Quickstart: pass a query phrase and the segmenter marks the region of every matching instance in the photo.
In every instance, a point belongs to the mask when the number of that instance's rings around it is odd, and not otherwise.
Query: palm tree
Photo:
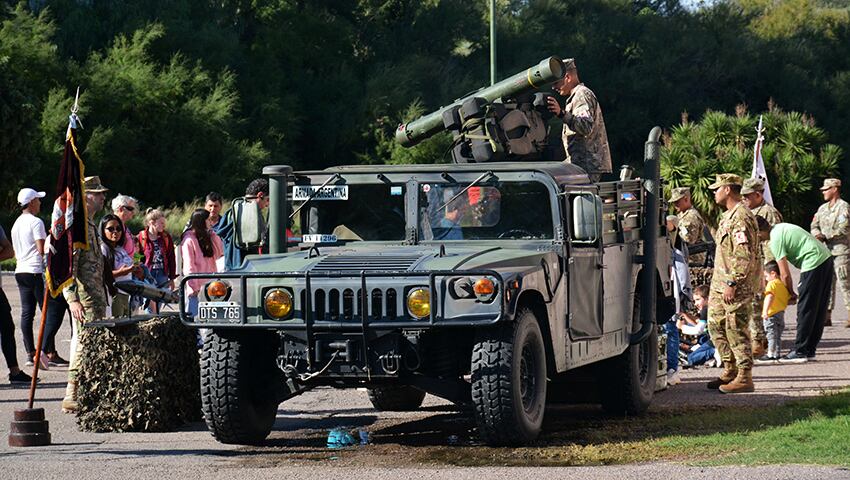
[[[682,124],[673,127],[665,139],[661,152],[661,167],[667,193],[674,187],[683,186],[691,187],[694,204],[711,226],[716,226],[721,210],[714,202],[712,193],[707,188],[719,173],[736,173],[747,179],[751,174],[753,150],[756,134],[757,117],[748,113],[745,106],[739,105],[736,109],[736,115],[728,115],[722,112],[708,111],[698,123],[691,123],[684,114]],[[765,140],[762,153],[775,205],[783,214],[786,220],[807,227],[811,215],[822,201],[815,188],[824,178],[836,175],[843,153],[840,147],[827,143],[826,133],[816,126],[811,116],[795,112],[784,112],[771,103],[768,112],[764,113]]]

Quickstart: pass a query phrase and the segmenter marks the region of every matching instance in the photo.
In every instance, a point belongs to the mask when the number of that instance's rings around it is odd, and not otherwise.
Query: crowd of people
[[[689,247],[702,242],[706,224],[693,205],[689,187],[674,188],[668,201],[678,214],[667,217],[667,228],[673,243],[673,275],[677,314],[666,323],[667,345],[668,384],[679,384],[679,368],[705,364],[722,366],[722,373],[706,385],[723,393],[753,392],[755,388],[752,371],[754,365],[815,362],[817,350],[825,326],[831,326],[836,286],[844,293],[845,305],[850,305],[850,206],[840,198],[841,180],[833,178],[826,179],[821,189],[825,202],[816,212],[809,230],[784,222],[781,213],[764,198],[764,182],[756,177],[745,180],[734,174],[720,174],[709,188],[714,194],[714,201],[725,210],[714,233],[715,249],[713,270],[710,285],[691,285]],[[783,355],[781,350],[781,336],[785,326],[785,309],[797,303],[796,335],[793,347]],[[800,270],[799,294],[792,278],[789,264]],[[850,314],[844,326],[850,328]]]
[[[221,214],[223,197],[212,191],[205,198],[204,208],[194,209],[176,243],[166,228],[166,218],[164,212],[152,207],[141,213],[138,199],[121,193],[112,198],[110,211],[94,222],[104,208],[108,190],[97,176],[85,178],[86,205],[87,221],[87,249],[75,244],[73,255],[73,278],[58,296],[45,295],[45,263],[51,237],[39,215],[45,192],[29,188],[21,189],[17,199],[21,210],[8,236],[0,225],[0,260],[16,258],[15,278],[21,299],[20,331],[27,355],[25,366],[35,367],[35,360],[44,371],[53,367],[68,367],[68,382],[61,409],[65,412],[76,412],[76,377],[82,325],[102,318],[127,316],[137,313],[157,314],[162,305],[122,290],[122,281],[144,282],[157,288],[173,290],[178,274],[210,273],[239,266],[243,252],[230,243],[226,246],[219,234],[232,237],[233,221]],[[8,298],[0,287],[0,344],[9,372],[8,379],[11,384],[28,384],[33,380],[18,364],[14,323]],[[69,313],[72,332],[69,360],[62,358],[56,349],[55,336]],[[257,178],[246,189],[246,200],[265,206],[268,200],[268,181]],[[44,334],[39,356],[33,337],[33,327],[37,307],[42,310],[45,297],[47,302]],[[199,281],[188,281],[186,288],[186,306],[190,313],[197,314]],[[143,215],[143,230],[136,232],[131,231],[130,222],[137,215]],[[199,348],[203,339],[198,335]]]

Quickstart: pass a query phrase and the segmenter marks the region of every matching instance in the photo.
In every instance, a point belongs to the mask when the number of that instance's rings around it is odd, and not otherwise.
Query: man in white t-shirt
[[[32,366],[36,348],[33,337],[33,322],[37,304],[41,309],[44,293],[44,283],[43,279],[44,265],[43,260],[45,240],[47,235],[44,224],[41,219],[37,217],[41,207],[41,198],[45,197],[45,192],[40,192],[30,188],[20,189],[17,199],[22,209],[22,213],[15,222],[11,230],[11,239],[17,262],[15,272],[15,277],[20,294],[22,311],[20,324],[24,343],[28,358],[26,365]],[[43,357],[43,367],[47,365],[47,357]]]

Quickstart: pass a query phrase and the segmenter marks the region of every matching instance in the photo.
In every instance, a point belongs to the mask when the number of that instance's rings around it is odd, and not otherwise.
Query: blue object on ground
[[[334,428],[329,432],[327,440],[327,447],[333,449],[351,446],[356,444],[357,442],[351,434],[346,430],[342,428]]]

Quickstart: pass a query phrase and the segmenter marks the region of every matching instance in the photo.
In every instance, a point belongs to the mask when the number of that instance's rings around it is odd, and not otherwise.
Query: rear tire
[[[658,342],[657,328],[653,327],[650,334],[644,341],[637,345],[631,345],[620,355],[605,361],[602,365],[602,375],[600,379],[600,391],[602,408],[608,413],[616,415],[633,415],[640,414],[646,411],[650,404],[655,390],[657,372]],[[633,318],[636,328],[640,328],[641,308],[638,294],[636,292]]]
[[[201,396],[203,417],[212,435],[220,442],[230,444],[259,444],[269,435],[275,421],[278,403],[273,382],[279,381],[275,358],[277,351],[277,336],[268,332],[255,332],[212,330],[203,346],[201,361]]]
[[[473,349],[471,370],[472,398],[479,434],[485,442],[491,445],[520,445],[535,441],[541,430],[546,405],[547,371],[545,345],[538,322],[532,310],[522,309],[512,323],[480,330]]]
[[[403,386],[391,386],[374,388],[368,389],[368,393],[369,399],[376,410],[383,411],[414,411],[419,409],[423,402],[426,393],[423,391],[411,386],[401,385]]]

